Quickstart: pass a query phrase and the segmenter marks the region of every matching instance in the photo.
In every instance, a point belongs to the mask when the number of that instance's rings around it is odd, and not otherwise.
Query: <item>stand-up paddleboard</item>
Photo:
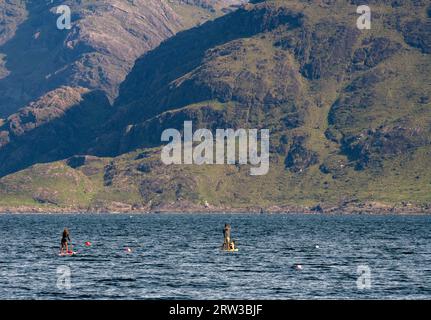
[[[59,253],[59,256],[65,257],[68,256],[73,256],[77,255],[77,252],[73,251],[69,251],[67,252]]]
[[[237,252],[240,250],[238,249],[226,249],[228,250],[224,250],[222,251],[229,252]]]

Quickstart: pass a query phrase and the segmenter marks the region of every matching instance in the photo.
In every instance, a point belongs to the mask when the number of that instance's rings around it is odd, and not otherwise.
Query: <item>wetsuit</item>
[[[66,245],[69,241],[70,243],[70,239],[69,235],[67,235],[63,234],[61,241],[61,245],[62,247]]]

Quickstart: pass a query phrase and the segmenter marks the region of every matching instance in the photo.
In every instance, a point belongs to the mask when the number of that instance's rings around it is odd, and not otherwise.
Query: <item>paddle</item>
[[[70,247],[71,247],[70,251],[73,255],[74,250],[73,252],[73,245],[71,239],[70,242]]]

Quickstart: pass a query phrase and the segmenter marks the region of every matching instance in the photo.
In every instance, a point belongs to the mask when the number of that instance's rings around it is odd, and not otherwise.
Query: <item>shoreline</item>
[[[151,208],[145,207],[133,207],[129,205],[96,207],[87,208],[71,207],[17,206],[19,207],[0,206],[0,214],[101,214],[126,214],[135,215],[158,214],[257,214],[292,214],[315,215],[431,215],[431,206],[422,206],[422,207],[410,205],[396,206],[384,205],[377,203],[369,203],[357,205],[344,205],[338,206],[322,205],[318,205],[314,207],[298,206],[292,206],[250,207],[230,207],[210,206],[208,207],[181,203],[177,204],[171,204]]]

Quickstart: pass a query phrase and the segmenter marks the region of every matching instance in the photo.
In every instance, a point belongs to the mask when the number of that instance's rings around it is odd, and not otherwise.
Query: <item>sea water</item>
[[[0,299],[415,299],[431,299],[431,216],[290,215],[222,214],[166,214],[124,215],[0,215]],[[58,257],[62,230],[67,226],[71,233],[73,249],[79,253],[73,257]],[[224,223],[232,224],[232,238],[236,240],[239,253],[227,253],[220,250],[223,239]]]

